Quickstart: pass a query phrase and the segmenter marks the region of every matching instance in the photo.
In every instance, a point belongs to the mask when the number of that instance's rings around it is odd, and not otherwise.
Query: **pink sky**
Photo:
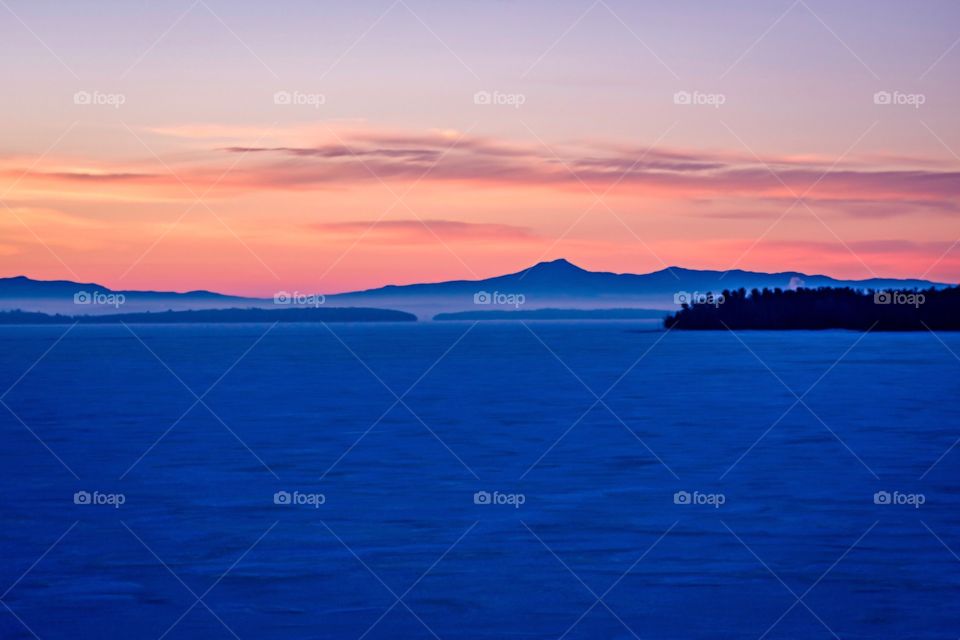
[[[333,292],[398,283],[493,276],[562,256],[588,269],[646,273],[670,265],[711,269],[794,270],[852,278],[882,276],[960,281],[960,174],[957,71],[960,66],[956,5],[852,2],[841,11],[829,3],[733,3],[727,12],[705,2],[674,8],[633,3],[456,3],[459,9],[423,3],[360,3],[324,15],[296,2],[282,16],[252,3],[210,2],[135,9],[120,4],[107,20],[58,9],[53,2],[10,2],[0,37],[17,55],[2,58],[8,99],[0,105],[4,131],[0,153],[0,274],[94,281],[116,288],[199,289],[262,295],[281,289]]]

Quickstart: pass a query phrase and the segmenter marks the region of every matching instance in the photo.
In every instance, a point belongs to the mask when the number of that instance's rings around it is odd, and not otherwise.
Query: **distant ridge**
[[[416,316],[405,312],[385,309],[345,308],[297,308],[275,309],[248,308],[244,309],[219,309],[108,314],[104,315],[53,315],[37,312],[12,311],[0,312],[0,325],[21,324],[172,324],[203,323],[291,323],[384,322],[416,322]]]
[[[949,286],[924,280],[874,278],[866,280],[841,280],[821,275],[810,275],[799,272],[766,273],[734,270],[728,272],[671,267],[645,274],[598,272],[586,270],[564,259],[538,263],[517,272],[491,278],[405,285],[394,285],[354,292],[327,296],[328,302],[360,304],[409,310],[423,317],[462,311],[559,308],[566,309],[592,309],[639,308],[673,311],[680,307],[675,301],[684,292],[719,292],[726,289],[813,287],[848,287],[862,289],[914,289]]]
[[[537,309],[509,311],[501,310],[479,311],[468,311],[437,314],[433,319],[437,321],[480,321],[515,320],[662,320],[667,313],[663,311],[644,309],[561,309],[545,308]]]
[[[79,291],[94,292],[121,293],[127,296],[164,296],[186,298],[211,298],[223,300],[239,300],[247,298],[234,296],[203,290],[196,290],[184,292],[169,292],[145,290],[113,290],[95,283],[81,283],[65,280],[37,280],[22,275],[6,278],[0,278],[0,296],[17,295],[24,297],[47,297],[52,294],[58,293],[72,295]]]
[[[520,271],[490,278],[386,286],[351,292],[318,296],[326,307],[360,306],[403,310],[427,320],[440,313],[476,311],[559,308],[566,309],[646,309],[676,311],[683,293],[719,292],[725,289],[850,287],[863,290],[940,288],[950,285],[918,279],[873,278],[864,280],[842,280],[823,275],[811,275],[793,271],[766,273],[741,270],[721,271],[669,267],[646,274],[617,273],[586,270],[563,258],[538,263]],[[0,279],[0,310],[18,309],[67,314],[99,315],[108,313],[241,307],[276,308],[272,298],[247,298],[206,291],[173,292],[112,290],[99,284],[64,281],[42,281],[19,276]],[[73,304],[77,292],[123,295],[123,306]]]

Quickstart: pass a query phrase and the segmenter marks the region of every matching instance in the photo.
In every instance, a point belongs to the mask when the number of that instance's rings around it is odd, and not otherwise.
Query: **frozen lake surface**
[[[639,322],[448,323],[372,325],[75,326],[0,327],[0,404],[2,501],[0,638],[278,638],[956,638],[960,633],[960,447],[950,450],[960,436],[960,335],[824,332],[660,333]]]

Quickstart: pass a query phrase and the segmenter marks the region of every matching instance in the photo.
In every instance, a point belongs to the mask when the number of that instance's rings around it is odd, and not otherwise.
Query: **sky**
[[[390,284],[490,277],[561,257],[592,270],[644,273],[675,265],[703,269],[794,270],[846,278],[919,277],[951,283],[960,279],[960,3],[945,1],[780,0],[647,2],[642,0],[397,0],[341,2],[205,0],[51,2],[47,0],[0,0],[0,275],[95,282],[120,289],[209,290],[257,296],[287,289],[331,293]]]

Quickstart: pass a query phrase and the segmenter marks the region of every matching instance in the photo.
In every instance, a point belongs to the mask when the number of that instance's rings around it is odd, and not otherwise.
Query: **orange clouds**
[[[926,167],[904,168],[896,163],[862,161],[835,166],[821,158],[792,156],[758,159],[744,154],[579,145],[551,150],[537,143],[522,145],[483,138],[466,137],[450,140],[450,136],[365,133],[329,144],[292,146],[232,147],[225,151],[267,157],[260,166],[250,172],[251,183],[264,188],[319,188],[327,184],[374,180],[413,180],[425,174],[428,181],[503,188],[516,187],[605,191],[608,187],[646,197],[667,198],[713,197],[790,198],[811,190],[807,197],[812,200],[904,201],[903,214],[910,213],[911,203],[939,203],[942,207],[960,194],[960,172]]]
[[[960,195],[960,172],[927,167],[905,168],[878,162],[829,166],[820,159],[794,156],[758,159],[740,154],[580,145],[548,149],[537,143],[520,144],[487,138],[437,132],[405,134],[352,129],[339,133],[311,133],[324,139],[319,143],[211,146],[195,153],[204,161],[151,161],[149,157],[130,165],[88,167],[75,163],[43,163],[36,168],[6,167],[0,173],[11,180],[19,178],[25,187],[55,191],[60,188],[72,194],[99,194],[108,186],[113,197],[118,195],[186,199],[213,186],[212,197],[264,190],[277,191],[327,190],[371,182],[396,183],[449,183],[480,188],[556,189],[603,192],[608,189],[654,198],[791,198],[811,188],[810,200],[874,202],[904,201],[904,214],[911,212],[911,203],[945,205]],[[230,132],[216,129],[218,139]],[[290,139],[289,130],[279,137]],[[862,206],[857,213],[867,215]]]
[[[282,283],[307,291],[323,280],[327,292],[383,284],[387,274],[397,282],[496,275],[545,258],[569,257],[586,266],[623,271],[662,268],[665,262],[693,267],[834,270],[830,275],[865,276],[861,259],[887,275],[914,276],[936,263],[940,279],[955,279],[955,264],[942,229],[958,210],[960,173],[931,160],[888,156],[857,157],[832,166],[834,160],[804,153],[759,159],[743,152],[690,150],[584,141],[547,147],[537,140],[508,140],[449,131],[397,131],[352,124],[317,124],[265,132],[252,127],[196,126],[141,131],[142,143],[124,160],[50,154],[35,162],[23,157],[0,158],[0,194],[23,218],[5,222],[0,267],[7,274],[62,276],[65,262],[89,279],[111,284],[123,273],[125,286],[168,287],[170,278],[183,285],[265,295]],[[780,223],[778,219],[809,188],[805,201]],[[820,220],[805,212],[809,204]],[[864,219],[884,224],[863,226]]]

